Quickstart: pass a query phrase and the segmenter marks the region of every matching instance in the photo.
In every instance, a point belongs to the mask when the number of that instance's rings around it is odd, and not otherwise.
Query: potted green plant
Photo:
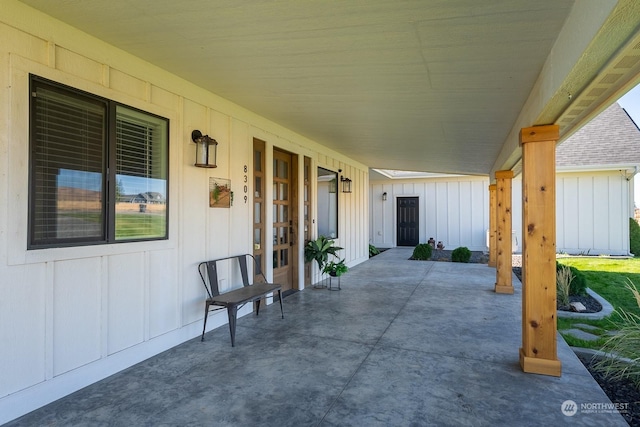
[[[314,240],[309,241],[305,246],[304,254],[305,256],[305,262],[310,262],[314,260],[317,262],[319,270],[323,272],[325,265],[329,260],[329,256],[333,256],[337,258],[337,251],[342,250],[343,248],[335,245],[333,240],[323,236],[321,236]]]
[[[323,273],[328,274],[333,277],[338,277],[348,271],[348,268],[344,262],[345,260],[343,259],[337,262],[331,261],[326,263],[322,271]]]

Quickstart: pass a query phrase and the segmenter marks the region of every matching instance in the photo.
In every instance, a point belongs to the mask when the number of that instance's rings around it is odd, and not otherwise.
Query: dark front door
[[[419,197],[397,197],[397,246],[416,246],[419,242]]]

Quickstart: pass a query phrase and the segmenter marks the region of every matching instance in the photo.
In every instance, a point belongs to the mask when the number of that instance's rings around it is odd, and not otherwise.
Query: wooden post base
[[[561,377],[561,366],[562,365],[560,360],[551,360],[538,358],[528,357],[524,354],[524,351],[521,347],[519,353],[519,358],[521,369],[526,373],[531,373],[552,376]]]
[[[494,289],[496,293],[507,294],[512,294],[514,293],[514,289],[513,286],[503,286],[496,284]]]

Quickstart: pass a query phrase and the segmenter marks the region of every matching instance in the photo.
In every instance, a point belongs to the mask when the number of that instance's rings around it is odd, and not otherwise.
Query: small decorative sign
[[[228,179],[209,177],[209,199],[210,207],[214,208],[230,208],[232,201],[232,196],[230,180]]]

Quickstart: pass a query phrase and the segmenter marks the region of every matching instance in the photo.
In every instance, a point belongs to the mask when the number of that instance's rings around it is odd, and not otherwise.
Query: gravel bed
[[[569,296],[569,302],[580,302],[586,307],[586,311],[581,311],[581,313],[596,313],[602,311],[602,305],[595,299],[590,295],[588,294],[584,296]],[[512,267],[514,273],[519,280],[522,281],[522,267]],[[558,304],[557,306],[557,310],[562,311],[572,311],[570,306],[562,306]]]
[[[593,368],[593,362],[591,357],[587,357],[579,354],[578,357],[580,360],[600,386],[605,393],[613,403],[627,404],[625,410],[620,411],[623,416],[630,426],[640,426],[640,391],[632,381],[627,379],[615,379],[607,378],[600,372]]]

